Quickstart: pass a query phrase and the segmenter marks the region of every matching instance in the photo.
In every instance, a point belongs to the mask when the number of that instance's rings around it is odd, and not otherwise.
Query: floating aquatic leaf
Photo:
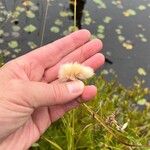
[[[100,30],[104,30],[105,28],[105,26],[101,25],[99,25],[98,28]]]
[[[68,30],[69,32],[70,33],[78,30],[78,27],[73,26],[69,26]]]
[[[121,35],[119,35],[118,38],[119,41],[121,42],[125,41],[125,37]]]
[[[58,33],[60,30],[58,27],[54,26],[53,25],[50,29],[50,31],[54,33]]]
[[[25,31],[28,32],[32,33],[32,32],[36,31],[37,28],[33,25],[31,24],[29,25],[28,25],[25,27],[24,28]]]
[[[105,26],[101,25],[99,25],[97,29],[97,33],[96,36],[101,39],[104,39],[105,37],[105,33],[104,35],[105,30]]]
[[[99,9],[100,8],[104,8],[105,9],[106,8],[106,4],[101,0],[92,0],[97,4],[98,4]]]
[[[4,17],[0,17],[0,22],[2,22],[6,19]]]
[[[109,74],[108,70],[104,69],[101,71],[102,76],[103,75],[105,75]]]
[[[125,17],[134,16],[136,15],[136,11],[132,9],[129,9],[125,11],[124,10],[123,14]]]
[[[35,4],[33,2],[29,0],[25,0],[22,4],[25,6],[33,6]]]
[[[88,10],[83,10],[84,17],[90,17],[90,14]]]
[[[147,39],[143,37],[142,39],[141,37],[141,41],[144,42],[148,42],[148,40]]]
[[[4,39],[0,38],[0,44],[4,43]]]
[[[40,8],[38,6],[34,5],[32,5],[30,9],[34,11],[36,11]]]
[[[144,76],[148,75],[147,74],[145,70],[145,69],[140,67],[139,69],[138,67],[138,71],[139,75]]]
[[[20,33],[18,32],[12,32],[11,35],[16,38],[20,36]]]
[[[64,17],[73,16],[72,12],[64,11],[65,10],[61,11],[59,12],[61,13],[59,13],[61,17]]]
[[[27,10],[29,11],[26,11],[26,16],[29,18],[34,18],[35,16],[35,15],[31,10]]]
[[[69,34],[70,33],[69,30],[64,30],[63,32],[63,36],[64,34],[65,36]]]
[[[11,54],[11,52],[6,49],[5,50],[4,48],[3,53],[5,57]]]
[[[137,8],[142,11],[146,9],[146,6],[142,5],[141,5]]]
[[[60,19],[56,19],[58,20],[55,20],[55,25],[62,26],[63,24],[63,23]]]
[[[117,34],[121,34],[122,33],[121,29],[115,29],[115,30]]]
[[[35,49],[37,46],[34,42],[30,41],[27,43],[28,45],[31,49]]]
[[[16,32],[20,30],[21,29],[20,26],[14,25],[12,26],[12,30]]]
[[[14,53],[12,56],[11,54],[11,58],[16,58],[17,57]]]
[[[108,16],[106,16],[103,20],[103,22],[108,24],[109,23],[111,22],[112,18]]]
[[[113,54],[109,51],[107,51],[106,54],[107,56],[111,56]]]
[[[128,50],[132,50],[133,49],[133,45],[131,43],[125,42],[121,45]]]
[[[140,34],[137,35],[142,38],[144,37],[144,35],[140,33]]]
[[[20,12],[17,11],[13,12],[12,17],[12,18],[16,18],[20,16]]]
[[[18,47],[18,42],[16,41],[10,41],[8,44],[8,45],[10,48],[14,48]]]
[[[6,32],[5,31],[3,35],[6,37],[9,37],[10,35],[10,33]]]
[[[92,23],[92,20],[89,16],[88,18],[84,18],[84,24],[89,25]]]
[[[16,11],[23,12],[25,11],[25,8],[18,6],[16,7]]]
[[[100,39],[104,39],[105,37],[105,35],[100,33],[96,35],[98,36],[97,37]]]
[[[4,30],[0,29],[0,35],[1,37],[4,33]]]
[[[114,0],[116,1],[112,1],[112,5],[113,4],[119,8],[122,9],[123,7],[122,1],[120,0]]]
[[[18,53],[21,52],[21,49],[19,48],[15,49],[14,48],[14,52]]]

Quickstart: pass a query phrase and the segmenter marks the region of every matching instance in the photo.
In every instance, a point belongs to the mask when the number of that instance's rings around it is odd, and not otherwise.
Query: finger
[[[95,70],[96,70],[104,64],[105,60],[105,58],[103,54],[99,53],[96,54],[92,57],[83,62],[84,65],[87,66],[88,66],[94,69]]]
[[[76,62],[76,61],[81,63],[94,55],[98,52],[99,52],[102,47],[102,42],[100,40],[96,39],[97,40],[93,40],[89,42],[75,51],[71,53],[65,57],[58,63],[54,66],[47,70],[45,72],[43,79],[44,80],[48,82],[50,82],[56,79],[57,77],[57,75],[60,65],[66,62]]]
[[[74,99],[78,97],[82,94],[84,89],[84,85],[82,81],[77,80],[75,81],[61,83],[55,82],[50,84],[39,82],[21,81],[15,81],[18,83],[13,83],[19,86],[18,87],[18,91],[23,91],[23,96],[25,92],[26,93],[24,102],[25,102],[31,107],[35,108],[43,106],[48,106],[52,105],[63,104],[73,100]]]
[[[90,58],[83,62],[84,65],[92,67],[95,71],[96,70],[101,66],[104,64],[105,60],[105,58],[103,54],[99,53],[96,54]],[[54,67],[51,71],[50,68],[48,72],[47,70],[47,72],[44,76],[42,80],[45,82],[51,82],[57,79],[58,75],[58,71],[61,64],[58,65],[58,67],[57,65],[55,69]]]
[[[49,107],[50,117],[51,115],[51,121],[53,122],[57,120],[63,116],[67,111],[69,111],[74,108],[78,107],[82,102],[86,102],[90,100],[96,95],[97,91],[96,87],[92,85],[90,86],[86,86],[83,93],[81,97],[82,97],[82,101],[81,103],[76,100],[76,99],[63,105],[60,105]]]
[[[62,117],[65,113],[66,112],[70,110],[79,106],[81,104],[76,100],[74,100],[65,104],[52,106],[46,107],[40,107],[32,114],[32,118],[34,122],[38,128],[41,134],[45,132],[44,131],[48,128],[51,123],[57,120]],[[96,94],[97,90],[95,86],[91,85],[92,86],[85,86],[82,96],[81,96],[83,100],[82,101],[82,102],[86,102],[93,98]]]
[[[89,31],[84,29],[75,32],[69,35],[54,42],[42,47],[35,50],[19,58],[19,60],[27,61],[31,62],[29,61],[35,60],[39,62],[44,68],[46,68],[50,67],[54,65],[63,58],[63,57],[71,52],[77,48],[81,46],[85,43],[90,40],[91,35]]]
[[[81,96],[81,100],[82,99],[85,101],[87,101],[91,99],[96,96],[97,90],[97,88],[93,85],[89,85],[91,86],[85,86],[84,91]]]

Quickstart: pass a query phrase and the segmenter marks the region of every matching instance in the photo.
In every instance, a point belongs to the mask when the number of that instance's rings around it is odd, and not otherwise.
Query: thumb
[[[38,82],[26,82],[22,84],[24,93],[26,94],[27,100],[26,98],[27,103],[31,105],[33,107],[47,106],[52,105],[63,104],[73,100],[74,99],[78,97],[83,93],[84,88],[84,84],[82,81],[76,80],[78,81],[74,81],[62,83],[58,82],[54,82],[50,84]]]

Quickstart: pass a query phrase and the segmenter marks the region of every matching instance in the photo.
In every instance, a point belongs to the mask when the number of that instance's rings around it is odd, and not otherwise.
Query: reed
[[[46,6],[46,10],[45,11],[43,24],[41,37],[40,46],[44,45],[43,44],[45,32],[46,24],[47,20],[46,22],[49,8],[50,0],[46,0],[46,4],[47,2]]]

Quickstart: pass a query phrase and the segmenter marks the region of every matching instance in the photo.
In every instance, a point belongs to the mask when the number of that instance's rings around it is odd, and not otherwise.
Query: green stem
[[[144,145],[144,146],[143,145],[139,145],[131,144],[127,142],[126,143],[127,139],[129,142],[129,139],[123,135],[119,132],[118,132],[112,128],[106,125],[105,123],[99,115],[96,115],[98,114],[94,112],[90,107],[83,103],[82,106],[84,106],[88,112],[92,115],[95,120],[100,124],[111,134],[121,143],[127,146],[134,147],[149,147],[148,145]],[[115,133],[116,132],[118,133]]]
[[[77,0],[74,0],[74,29],[76,29],[77,23],[76,18],[77,20],[77,15],[76,17],[77,13]]]

